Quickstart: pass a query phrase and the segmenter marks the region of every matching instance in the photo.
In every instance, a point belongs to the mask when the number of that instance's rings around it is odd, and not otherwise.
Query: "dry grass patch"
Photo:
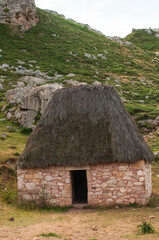
[[[0,224],[0,239],[4,239],[3,237],[13,240],[17,239],[30,240],[36,238],[39,240],[46,238],[40,234],[55,233],[60,239],[75,240],[79,239],[82,240],[86,240],[95,239],[99,240],[130,239],[132,240],[139,239],[147,240],[152,239],[159,239],[159,235],[158,231],[159,227],[159,209],[147,208],[142,208],[134,209],[132,208],[100,210],[79,210],[74,209],[70,210],[66,213],[56,213],[53,211],[49,212],[33,211],[28,212],[28,211],[17,210],[16,208],[10,207],[3,205],[0,212],[0,220],[2,220]],[[156,231],[154,234],[142,235],[137,235],[137,226],[141,224],[142,220],[150,220],[151,216],[155,216],[151,221]],[[57,238],[51,235],[49,239],[53,239]],[[12,217],[14,217],[14,221],[8,220]]]

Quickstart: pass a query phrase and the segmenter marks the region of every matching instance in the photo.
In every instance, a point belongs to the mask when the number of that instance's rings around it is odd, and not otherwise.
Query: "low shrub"
[[[9,10],[10,9],[6,8],[3,10],[5,13],[9,12]]]
[[[23,129],[22,127],[20,131],[22,134],[29,135],[32,131],[32,129],[27,127],[23,127]]]
[[[142,222],[142,223],[137,226],[138,229],[138,233],[141,234],[150,234],[155,232],[154,228],[151,223],[145,220],[145,221]]]
[[[54,237],[59,238],[60,236],[55,233],[50,232],[46,234],[41,234],[41,236],[46,237]]]
[[[18,194],[17,196],[17,190],[11,189],[13,188],[9,188],[7,189],[4,191],[3,191],[1,195],[2,195],[2,201],[8,204],[16,204],[17,202],[17,198]]]

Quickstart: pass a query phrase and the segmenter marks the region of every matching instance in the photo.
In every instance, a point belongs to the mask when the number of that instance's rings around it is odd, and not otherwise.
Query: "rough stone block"
[[[145,177],[140,177],[139,180],[140,181],[142,182],[145,181]]]
[[[108,187],[115,187],[117,183],[116,179],[112,179],[106,182]]]
[[[119,199],[115,202],[118,204],[122,204],[123,203],[123,199]]]
[[[135,186],[139,186],[144,185],[144,182],[135,182],[134,184]]]
[[[139,170],[138,172],[137,170],[137,175],[140,176],[144,176],[145,174],[145,172],[141,170]]]
[[[33,181],[32,183],[26,183],[25,187],[26,185],[26,189],[31,190],[36,189],[36,185]]]
[[[51,181],[53,179],[52,176],[46,176],[45,179],[45,181]]]
[[[122,187],[121,189],[120,187],[120,192],[123,193],[127,192],[126,191],[126,189]]]
[[[118,166],[118,170],[121,171],[126,171],[128,168],[128,166]]]
[[[113,201],[113,199],[107,199],[106,202],[108,204],[112,203]]]
[[[87,173],[88,199],[88,204],[97,205],[104,204],[108,205],[115,204],[129,204],[135,200],[135,202],[140,201],[141,203],[145,202],[141,199],[146,199],[150,196],[151,192],[151,178],[150,169],[147,173],[143,168],[136,169],[132,167],[133,164],[126,165],[122,164],[118,165],[113,163],[112,166],[102,164],[100,167],[96,166],[90,166]],[[67,205],[72,204],[72,190],[71,177],[70,170],[63,167],[53,167],[46,169],[32,169],[18,170],[19,196],[22,198],[27,195],[32,199],[34,198],[37,202],[40,201],[40,192],[45,188],[47,199],[46,199],[50,204],[57,205]],[[38,178],[39,175],[42,178]]]
[[[127,182],[123,180],[120,180],[117,185],[120,187],[125,187],[127,184]]]
[[[133,172],[131,171],[126,171],[126,176],[132,176],[133,174]]]

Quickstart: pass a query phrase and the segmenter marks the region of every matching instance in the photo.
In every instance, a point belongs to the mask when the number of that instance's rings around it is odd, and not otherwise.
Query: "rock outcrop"
[[[37,13],[36,15],[36,10],[35,1],[33,0],[1,0],[0,3],[0,23],[7,23],[16,26],[20,26],[23,31],[25,31],[34,26],[35,26],[38,20]]]
[[[13,118],[17,119],[20,124],[25,127],[29,127],[33,128],[35,127],[34,123],[37,116],[43,114],[45,108],[49,101],[52,96],[52,93],[57,90],[63,87],[57,83],[52,83],[54,84],[47,84],[39,86],[27,86],[23,88],[19,87],[14,89],[12,89],[6,92],[6,98],[9,103],[14,106],[14,107],[7,110],[6,112],[6,116],[8,120],[13,119]]]
[[[54,83],[47,83],[47,80],[43,78],[39,78],[35,77],[26,76],[21,78],[20,78],[16,85],[14,89],[8,90],[5,95],[6,96],[6,100],[8,104],[4,105],[1,110],[6,112],[5,113],[6,117],[8,120],[16,119],[23,127],[29,127],[34,128],[36,123],[36,119],[41,115],[42,115],[48,103],[52,96],[53,92],[54,92],[64,87],[62,84]],[[82,85],[88,85],[86,84],[88,83],[75,81],[70,79],[66,81],[67,85],[77,86]],[[100,85],[101,83],[97,81],[96,81],[92,84],[96,85]],[[9,105],[13,107],[8,108],[7,106]],[[72,72],[70,75],[72,76]]]

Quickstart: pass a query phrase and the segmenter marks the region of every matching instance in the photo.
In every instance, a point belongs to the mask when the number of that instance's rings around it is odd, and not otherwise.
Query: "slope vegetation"
[[[25,145],[27,138],[26,132],[16,122],[6,120],[3,106],[7,104],[5,110],[18,107],[11,104],[6,103],[5,93],[10,89],[15,88],[18,81],[22,81],[20,77],[31,76],[42,77],[46,79],[45,83],[52,83],[56,82],[60,83],[64,86],[68,84],[68,80],[80,82],[103,84],[113,85],[123,99],[125,106],[141,128],[148,131],[153,131],[152,135],[150,139],[150,143],[154,151],[157,151],[159,143],[157,139],[157,124],[151,124],[159,114],[159,57],[155,54],[159,49],[159,38],[154,35],[157,33],[149,34],[145,31],[135,31],[124,39],[125,43],[116,41],[89,29],[87,25],[81,25],[65,19],[59,16],[43,10],[37,9],[37,13],[39,17],[39,21],[36,26],[23,34],[18,28],[12,28],[4,24],[0,24],[0,107],[0,143],[2,146],[0,149],[0,160],[2,165],[13,166],[15,162]]]

